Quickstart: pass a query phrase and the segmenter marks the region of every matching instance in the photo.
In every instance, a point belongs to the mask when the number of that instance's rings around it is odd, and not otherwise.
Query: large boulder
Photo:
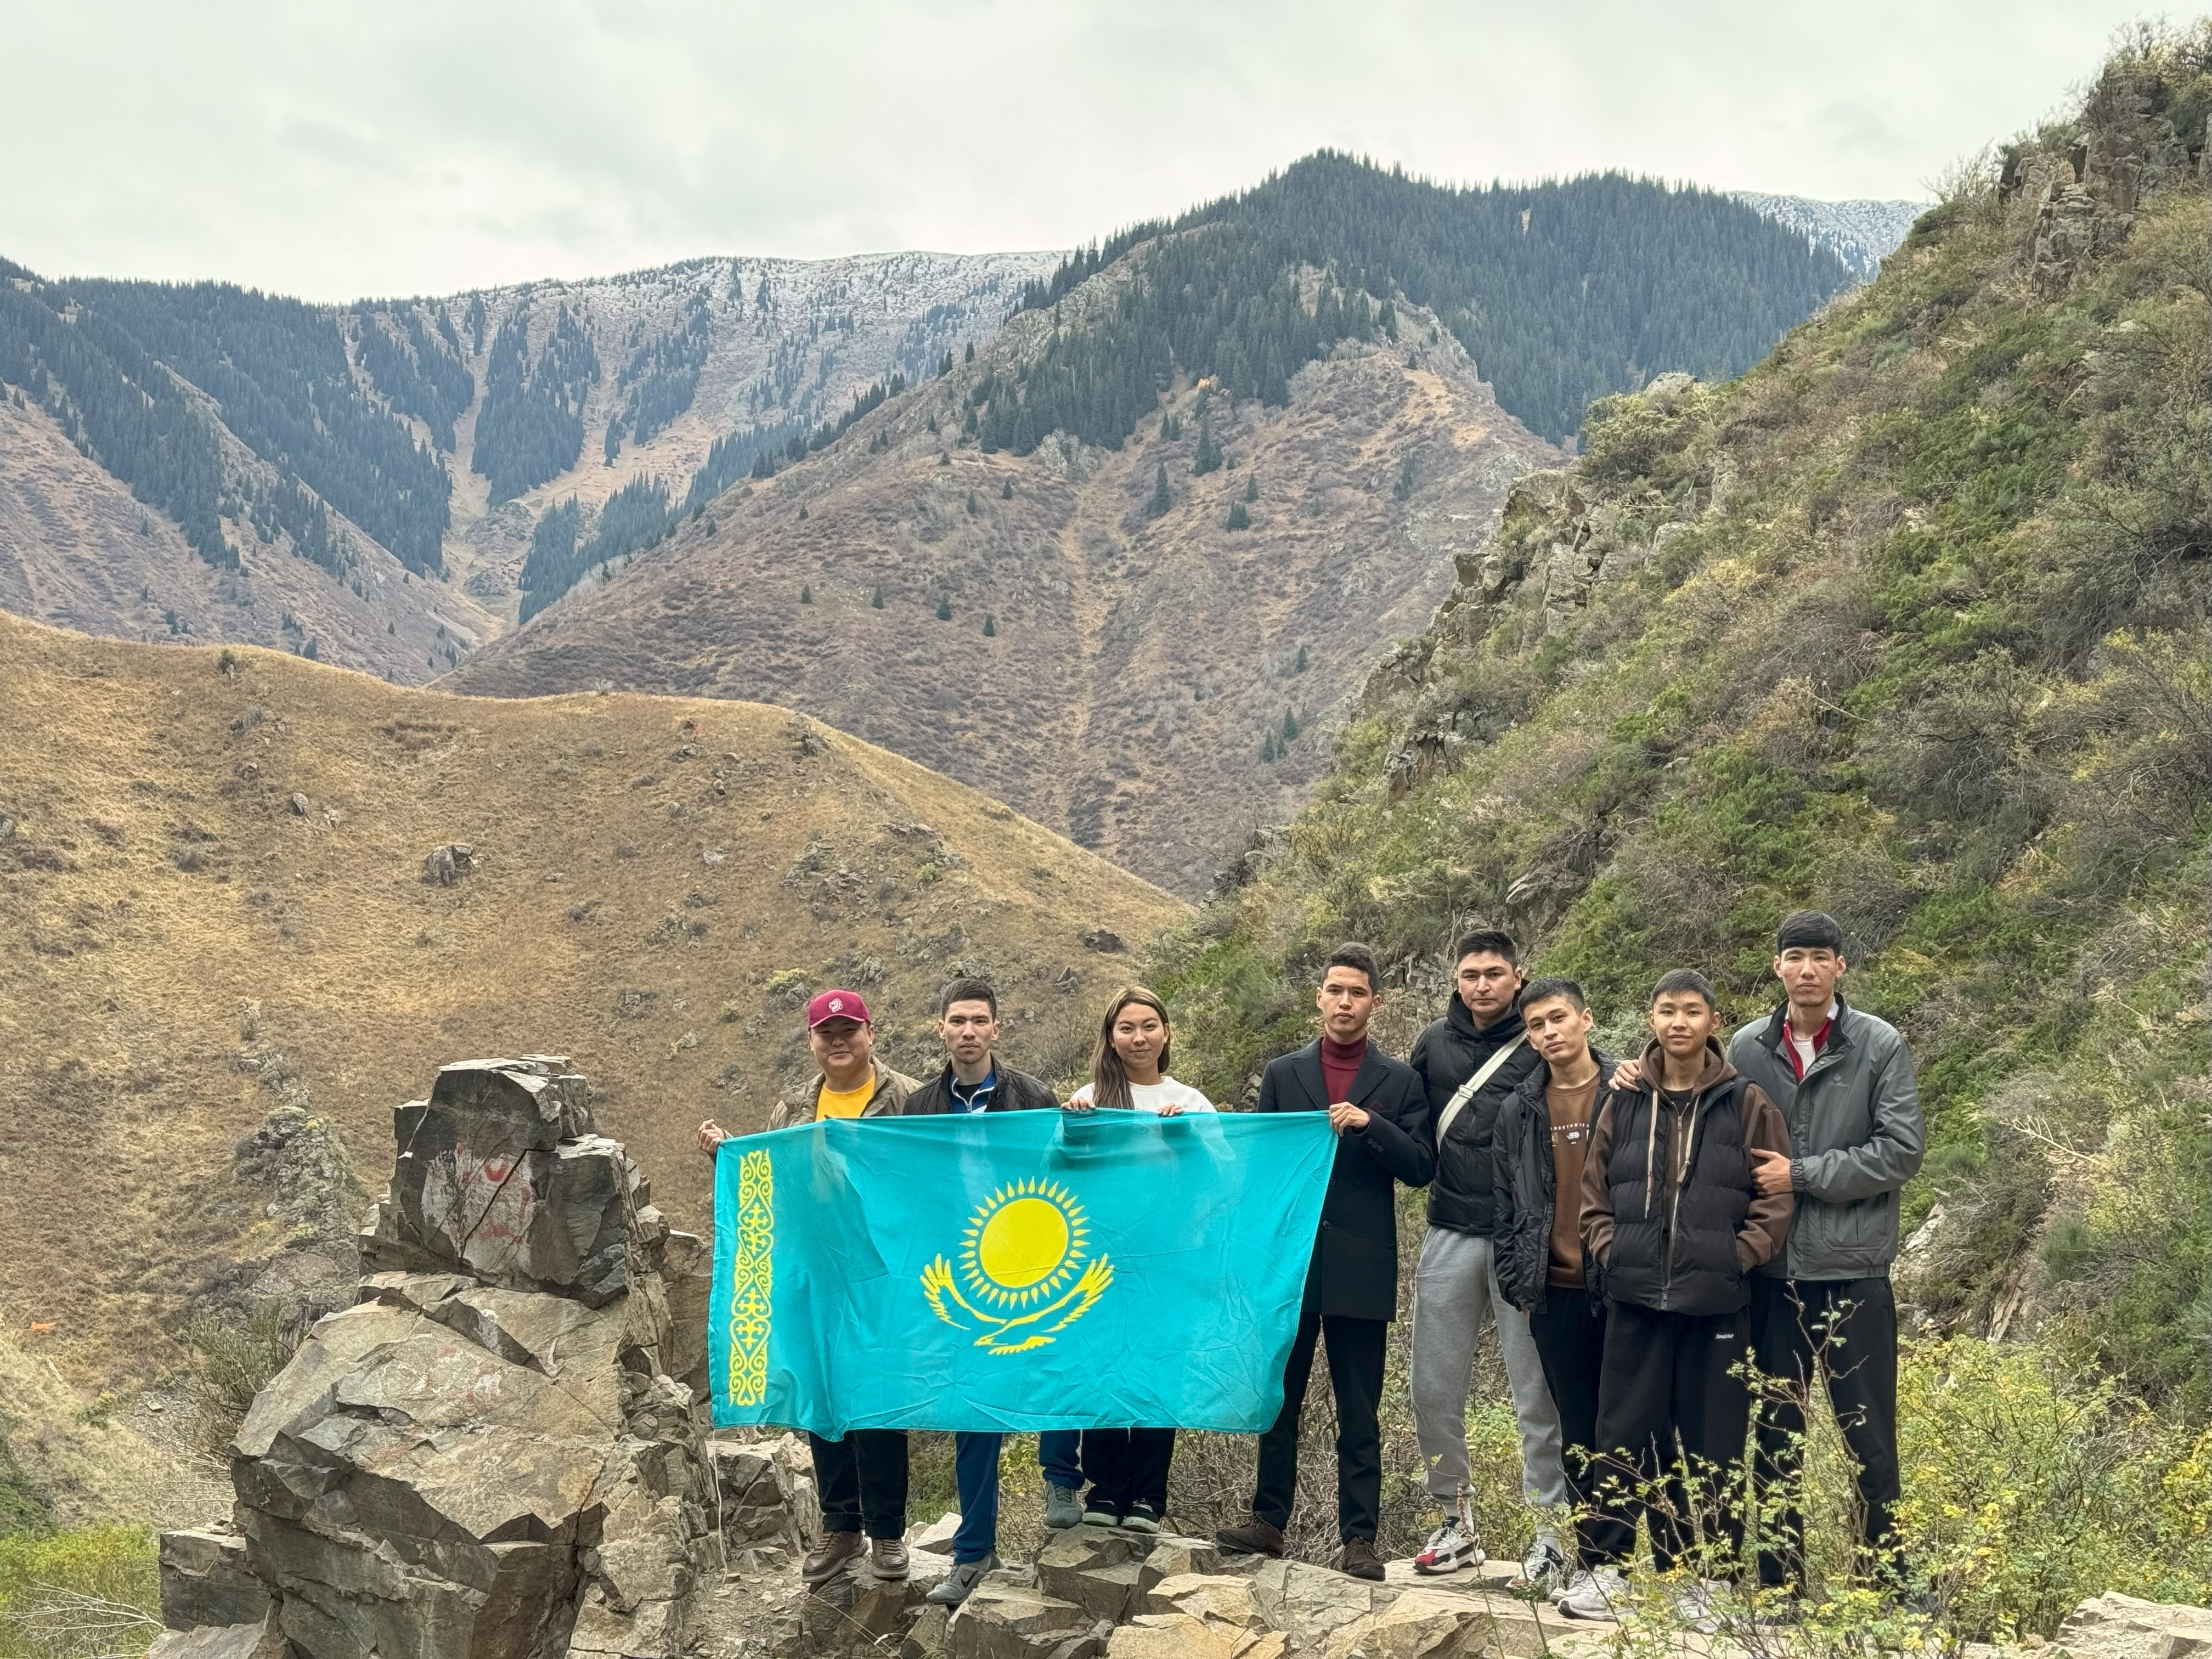
[[[256,1400],[231,1449],[237,1515],[252,1575],[273,1594],[277,1626],[301,1659],[549,1659],[562,1654],[651,1659],[683,1651],[688,1613],[702,1577],[720,1568],[715,1503],[690,1355],[680,1354],[661,1262],[671,1237],[620,1146],[594,1133],[585,1083],[561,1060],[471,1060],[441,1071],[428,1100],[399,1109],[394,1179],[363,1237],[364,1277],[356,1304],[318,1323],[291,1361]]]
[[[249,1567],[245,1538],[226,1528],[171,1531],[161,1535],[157,1550],[162,1623],[171,1631],[185,1632],[203,1626],[259,1626],[271,1609],[270,1593]]]

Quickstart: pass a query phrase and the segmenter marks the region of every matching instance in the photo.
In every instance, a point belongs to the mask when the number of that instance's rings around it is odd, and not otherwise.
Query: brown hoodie
[[[1607,1172],[1614,1117],[1610,1107],[1613,1094],[1601,1096],[1584,1164],[1581,1195],[1581,1229],[1585,1255],[1606,1265],[1615,1225]],[[1771,1195],[1754,1191],[1747,1214],[1736,1238],[1740,1266],[1747,1272],[1774,1258],[1785,1242],[1795,1201],[1790,1193]],[[1756,1085],[1746,1082],[1741,1095],[1742,1128],[1747,1163],[1756,1187],[1756,1163],[1749,1154],[1760,1150],[1791,1155],[1792,1145],[1788,1126],[1773,1102]],[[1669,1113],[1670,1151],[1667,1166],[1683,1180],[1694,1114]],[[1699,1095],[1720,1085],[1737,1074],[1717,1040],[1708,1039],[1706,1061],[1694,1087]],[[1665,1054],[1655,1039],[1639,1057],[1642,1078],[1656,1089],[1664,1073]]]

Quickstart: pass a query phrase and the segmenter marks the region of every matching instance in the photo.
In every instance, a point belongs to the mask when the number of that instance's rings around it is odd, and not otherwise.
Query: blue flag
[[[1274,1420],[1336,1140],[1323,1114],[1026,1113],[834,1120],[724,1142],[718,1154],[715,1249],[709,1347],[714,1423],[786,1425],[837,1439],[854,1427],[1004,1431],[1145,1425],[1258,1432]]]

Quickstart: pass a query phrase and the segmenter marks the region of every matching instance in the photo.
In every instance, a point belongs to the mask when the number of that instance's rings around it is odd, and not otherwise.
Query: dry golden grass
[[[627,1141],[677,1225],[704,1224],[708,1166],[690,1148],[701,1117],[753,1127],[805,1060],[793,987],[862,979],[894,1064],[927,1063],[930,994],[957,963],[988,969],[1004,988],[1011,1056],[1042,1050],[1125,971],[1123,958],[1086,951],[1078,935],[1103,925],[1138,947],[1185,913],[1179,902],[959,785],[786,712],[735,702],[587,695],[517,702],[408,690],[266,651],[156,648],[92,639],[0,616],[0,812],[16,823],[0,848],[0,1327],[83,1388],[155,1373],[179,1359],[175,1340],[196,1300],[239,1289],[239,1260],[278,1254],[296,1222],[233,1151],[284,1092],[336,1126],[372,1189],[390,1167],[390,1112],[452,1059],[530,1051],[570,1054],[600,1089],[603,1127]],[[471,843],[477,868],[451,888],[425,884],[423,857],[442,842]]]

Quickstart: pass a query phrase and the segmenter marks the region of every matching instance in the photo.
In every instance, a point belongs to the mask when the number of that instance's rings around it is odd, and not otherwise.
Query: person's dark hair
[[[1340,967],[1360,972],[1366,978],[1370,992],[1379,994],[1381,988],[1381,972],[1378,961],[1373,950],[1364,943],[1348,941],[1341,944],[1330,952],[1322,967],[1323,980],[1331,969]]]
[[[1844,933],[1836,921],[1826,912],[1800,909],[1787,915],[1778,927],[1775,946],[1778,954],[1792,948],[1807,949],[1826,948],[1841,956],[1844,949]]]
[[[1455,966],[1468,956],[1477,954],[1492,954],[1499,957],[1510,965],[1519,967],[1518,947],[1510,934],[1494,929],[1477,929],[1462,935],[1455,945],[1452,959]]]
[[[1527,982],[1518,996],[1516,1006],[1524,1011],[1537,1001],[1564,997],[1577,1012],[1587,1012],[1589,1006],[1582,987],[1571,979],[1554,976],[1536,979]]]
[[[1170,1072],[1172,1026],[1165,1005],[1158,995],[1145,987],[1132,984],[1120,991],[1104,1011],[1090,1069],[1093,1107],[1103,1109],[1129,1109],[1133,1103],[1130,1084],[1121,1059],[1112,1045],[1112,1032],[1120,1013],[1131,1006],[1146,1006],[1158,1014],[1169,1036],[1161,1047],[1158,1066],[1164,1078]]]
[[[956,978],[944,986],[939,994],[937,1012],[940,1018],[945,1016],[953,1004],[966,1001],[982,1001],[988,1004],[994,1020],[999,1013],[995,988],[988,980],[971,975]]]
[[[1649,1006],[1654,1005],[1662,995],[1670,994],[1693,994],[1700,997],[1711,1009],[1717,1010],[1717,1000],[1711,981],[1702,974],[1692,969],[1680,968],[1665,973],[1655,985]]]

